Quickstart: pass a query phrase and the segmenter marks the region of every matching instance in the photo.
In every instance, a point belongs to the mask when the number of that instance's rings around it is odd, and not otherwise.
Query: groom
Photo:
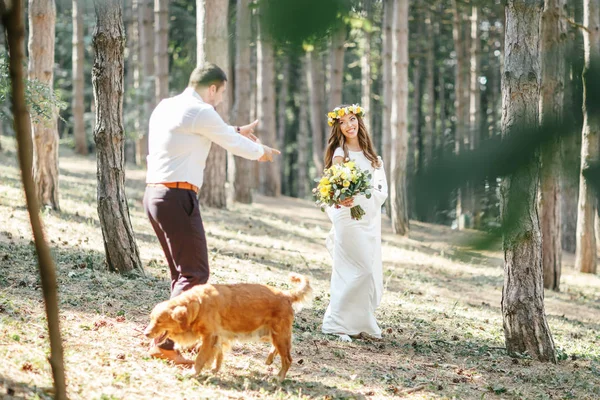
[[[203,174],[210,148],[213,142],[238,156],[257,161],[273,161],[273,155],[281,152],[258,142],[253,134],[257,121],[244,126],[228,126],[214,108],[221,103],[226,89],[227,78],[223,70],[214,64],[207,63],[196,68],[191,74],[188,87],[180,95],[163,100],[157,106],[150,117],[149,128],[146,188],[143,201],[145,210],[161,245],[170,269],[171,281],[171,298],[196,285],[205,284],[210,276],[206,238],[197,198],[198,191],[203,182]],[[192,360],[187,360],[175,349],[172,341],[168,340],[161,344],[154,343],[149,352],[152,357],[167,359],[179,364],[191,364]]]

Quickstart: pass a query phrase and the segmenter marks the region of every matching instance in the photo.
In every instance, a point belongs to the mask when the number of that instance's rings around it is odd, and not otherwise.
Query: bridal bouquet
[[[344,164],[335,164],[325,170],[323,176],[314,180],[319,184],[313,191],[316,201],[316,205],[320,207],[323,212],[326,206],[339,206],[340,202],[357,195],[364,194],[367,198],[371,198],[371,176],[370,172],[361,170],[354,162],[347,159]],[[351,215],[353,219],[360,220],[366,213],[359,204],[351,208]]]

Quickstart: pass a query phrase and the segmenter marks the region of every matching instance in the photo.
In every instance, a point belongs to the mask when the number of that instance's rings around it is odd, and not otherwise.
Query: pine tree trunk
[[[229,0],[197,0],[197,54],[198,66],[207,61],[213,62],[224,70],[231,78],[229,55],[229,28],[228,24]],[[206,206],[224,209],[227,205],[227,193],[226,189],[227,177],[227,151],[218,145],[212,145],[204,172],[204,181],[199,194],[201,203]],[[223,101],[216,109],[225,121],[229,121],[230,105],[229,96],[224,96]]]
[[[107,263],[109,270],[122,273],[128,273],[137,269],[144,273],[133,233],[125,191],[124,148],[124,134],[122,118],[124,58],[124,38],[120,4],[120,0],[95,0],[96,26],[93,37],[94,59],[92,78],[94,94],[96,101],[96,121],[94,135],[97,152],[97,198],[99,219],[102,230]]]
[[[142,69],[140,65],[141,55],[140,20],[139,15],[143,0],[132,0],[131,15],[131,32],[129,36],[129,43],[131,43],[131,55],[128,59],[133,76],[132,75],[133,96],[125,98],[126,110],[128,104],[133,110],[133,131],[131,135],[132,146],[134,152],[134,163],[140,165],[142,160],[140,160],[138,145],[142,136],[142,97],[141,93],[142,81]]]
[[[277,99],[277,143],[278,149],[280,149],[282,153],[279,158],[281,167],[279,171],[281,186],[281,190],[283,194],[288,194],[288,191],[286,187],[285,172],[286,159],[287,157],[284,146],[287,126],[286,122],[287,100],[288,96],[289,76],[290,63],[289,58],[285,58],[280,75],[281,79],[279,91]],[[310,85],[308,85],[307,89],[310,93]]]
[[[154,67],[154,29],[153,0],[138,0],[138,16],[139,46],[140,54],[139,61],[141,65],[140,74],[140,93],[143,105],[141,113],[140,124],[140,131],[136,147],[137,153],[137,163],[141,165],[146,165],[146,159],[148,152],[148,122],[153,109],[155,92],[153,88],[155,68]]]
[[[465,113],[464,81],[465,71],[464,39],[462,33],[462,14],[457,2],[457,0],[452,0],[453,6],[453,40],[456,57],[455,74],[455,85],[454,83],[455,94],[454,105],[456,122],[455,131],[455,153],[458,154],[464,150],[465,132],[466,125],[464,117]],[[464,203],[464,188],[457,189],[456,212],[457,229],[461,230],[465,228]]]
[[[88,154],[88,149],[84,118],[84,60],[85,56],[84,49],[83,19],[82,0],[72,0],[72,7],[73,37],[72,64],[73,86],[72,108],[73,118],[73,131],[75,142],[75,152],[84,155]]]
[[[564,91],[566,22],[564,12],[566,5],[566,0],[545,0],[542,18],[540,47],[542,56],[541,62],[542,82],[540,97],[540,109],[541,125],[550,127],[562,122]],[[542,262],[544,274],[544,287],[558,292],[560,283],[562,254],[561,250],[560,209],[560,143],[557,139],[551,147],[544,147],[541,154],[542,164],[540,180],[542,248]]]
[[[309,183],[308,174],[308,139],[310,134],[309,130],[308,93],[306,82],[308,75],[305,70],[308,65],[306,60],[301,64],[298,104],[298,111],[299,127],[297,135],[297,147],[298,151],[297,166],[297,173],[298,185],[297,194],[298,198],[306,198],[310,191],[308,187]]]
[[[342,104],[342,95],[343,81],[345,45],[346,32],[345,25],[337,29],[334,33],[331,40],[331,59],[330,70],[331,74],[330,78],[329,111]]]
[[[371,97],[371,87],[372,83],[371,74],[371,36],[370,28],[363,28],[362,35],[363,52],[360,58],[361,76],[361,100],[360,104],[368,111],[363,117],[363,121],[371,134],[373,135]],[[367,1],[365,5],[366,11],[365,19],[370,17],[370,6],[371,2]]]
[[[138,108],[135,95],[135,79],[137,71],[138,59],[137,9],[137,0],[123,0],[123,16],[125,29],[126,41],[125,83],[124,110],[128,110],[129,117],[124,115],[125,143],[125,162],[135,164],[136,160],[136,151],[135,138],[137,134],[136,122],[137,123]]]
[[[519,214],[517,225],[505,230],[503,241],[505,266],[502,305],[503,320],[507,351],[510,356],[526,352],[538,360],[556,362],[556,358],[553,340],[545,317],[541,241],[536,198],[539,173],[539,160],[534,156],[530,163],[504,181],[502,205],[504,222],[514,219],[515,210],[521,209],[523,214]],[[539,124],[539,111],[538,107],[540,87],[539,26],[542,10],[541,3],[536,0],[509,0],[506,6],[505,59],[502,87],[503,99],[503,109],[502,130],[504,136],[514,134],[522,127],[530,127]]]
[[[250,123],[250,107],[249,100],[251,96],[251,75],[249,66],[251,61],[250,47],[251,37],[251,16],[249,6],[249,0],[237,0],[236,35],[235,76],[235,101],[233,109],[234,121],[236,125],[244,125]],[[238,202],[248,204],[252,203],[253,165],[251,161],[235,156],[235,165],[234,200]]]
[[[321,174],[323,170],[324,154],[324,133],[322,121],[324,117],[323,112],[324,105],[321,93],[323,86],[323,71],[320,65],[320,59],[315,49],[306,53],[306,68],[308,92],[310,108],[310,121],[312,136],[312,147],[313,163],[316,169],[317,175]]]
[[[474,150],[479,147],[481,131],[481,99],[479,79],[481,71],[481,63],[480,59],[481,47],[479,27],[480,20],[479,15],[479,9],[475,6],[472,7],[470,34],[470,45],[469,104],[469,149]],[[480,224],[481,200],[479,194],[481,185],[477,182],[469,182],[467,189],[467,194],[469,207],[472,217],[469,226],[476,229],[480,228]]]
[[[434,32],[433,19],[433,14],[429,8],[426,15],[426,22],[427,36],[431,41],[427,43],[426,72],[427,112],[425,118],[425,131],[423,137],[423,142],[424,153],[422,157],[424,166],[430,165],[433,157],[433,150],[435,138],[436,111],[435,108],[435,59],[436,37]],[[430,220],[429,212],[426,220]]]
[[[37,122],[32,122],[33,152],[33,176],[40,206],[49,207],[55,210],[60,210],[59,202],[58,145],[59,140],[56,122],[56,113],[54,109],[48,119],[43,119]],[[55,2],[51,0],[29,0],[29,42],[28,46],[29,54],[28,79],[37,80],[53,90],[53,77],[56,15]]]
[[[169,69],[168,46],[169,22],[169,0],[154,0],[154,64],[156,69],[155,78],[155,96],[153,104],[157,104],[163,99],[168,97],[169,91]]]
[[[600,116],[592,115],[586,105],[587,99],[586,75],[592,61],[600,58],[600,0],[584,0],[584,26],[588,29],[583,32],[584,40],[585,64],[583,76],[584,82],[584,120],[582,134],[581,157],[581,173],[580,177],[576,242],[576,255],[575,268],[584,273],[596,273],[597,256],[594,223],[596,212],[597,202],[595,193],[583,175],[585,170],[589,168],[590,162],[597,160],[600,149]]]
[[[275,63],[272,43],[264,40],[265,36],[261,33],[257,45],[257,96],[258,100],[257,105],[257,119],[260,121],[258,127],[258,135],[265,144],[273,147],[277,146],[276,117],[275,101],[276,97],[275,80]],[[273,162],[264,163],[260,163],[260,189],[261,193],[267,196],[281,196],[280,164],[280,160],[277,156]]]
[[[22,0],[13,0],[8,10],[4,9],[4,3],[0,4],[0,10],[2,26],[6,30],[9,53],[9,69],[11,84],[11,92],[12,110],[20,164],[28,211],[35,243],[46,313],[50,345],[50,353],[48,360],[51,366],[54,383],[54,399],[59,400],[67,400],[62,338],[61,337],[56,274],[54,262],[45,239],[39,211],[39,205],[35,185],[32,174],[32,142],[29,116],[25,99],[25,89],[23,72],[25,31],[23,10],[24,6]]]
[[[393,36],[394,6],[394,0],[384,0],[383,19],[382,69],[382,95],[383,99],[382,104],[382,155],[387,173],[391,172],[390,166],[391,156],[391,130],[392,98],[392,91],[394,67],[393,60],[393,48],[394,40]],[[390,207],[386,207],[389,215]],[[389,198],[387,202],[389,205]]]
[[[407,182],[408,132],[407,126],[408,110],[408,24],[409,0],[394,0],[393,53],[392,109],[391,122],[391,138],[390,183],[390,197],[392,220],[392,228],[394,233],[405,236],[409,234],[409,221],[406,186]]]

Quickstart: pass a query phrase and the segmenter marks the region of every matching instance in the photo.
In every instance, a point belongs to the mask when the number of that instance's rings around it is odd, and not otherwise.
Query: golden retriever
[[[300,285],[294,290],[286,292],[262,284],[209,284],[196,286],[174,298],[156,305],[150,315],[151,322],[145,330],[144,334],[160,343],[169,338],[181,347],[191,347],[202,341],[194,365],[194,373],[198,374],[205,366],[209,366],[215,361],[214,373],[220,369],[223,357],[222,347],[234,340],[260,339],[271,342],[272,346],[265,363],[270,366],[276,354],[280,355],[282,365],[278,375],[279,380],[283,381],[292,361],[291,353],[292,329],[294,314],[293,305],[308,301],[312,291],[307,277],[296,274],[290,274],[291,281]]]

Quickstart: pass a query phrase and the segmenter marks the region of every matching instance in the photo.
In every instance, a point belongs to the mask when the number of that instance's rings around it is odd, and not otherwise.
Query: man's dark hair
[[[227,79],[225,72],[221,68],[214,64],[207,62],[195,68],[191,73],[188,85],[194,87],[209,87],[215,84],[219,89]]]

